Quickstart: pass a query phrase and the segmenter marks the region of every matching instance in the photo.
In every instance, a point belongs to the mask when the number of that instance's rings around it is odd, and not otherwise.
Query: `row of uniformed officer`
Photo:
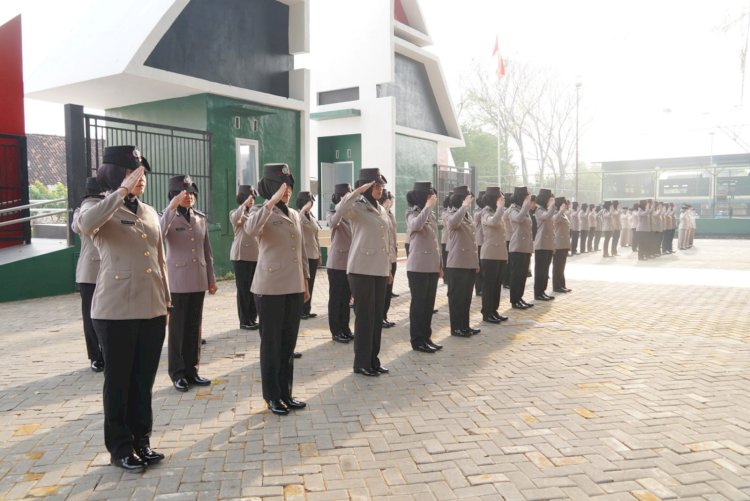
[[[255,294],[260,321],[261,344],[260,349],[261,377],[264,398],[270,410],[276,415],[286,415],[291,410],[304,408],[306,404],[293,398],[293,360],[303,303],[309,299],[308,281],[309,266],[302,239],[302,229],[299,213],[288,206],[294,183],[294,179],[287,164],[265,164],[263,177],[258,184],[258,193],[267,200],[264,204],[255,206],[250,210],[245,223],[245,231],[258,238],[259,250],[258,263],[251,290]]]
[[[163,239],[166,245],[168,274],[171,296],[172,310],[169,317],[168,356],[168,371],[175,389],[182,392],[188,391],[190,385],[207,386],[212,382],[198,374],[201,340],[202,316],[206,289],[212,295],[216,293],[217,287],[213,267],[213,259],[205,214],[194,209],[198,188],[188,174],[170,177],[168,186],[170,203],[161,216],[160,221]]]
[[[165,334],[165,321],[170,299],[162,235],[157,211],[136,198],[144,193],[146,186],[145,170],[150,170],[148,163],[134,146],[105,147],[103,162],[96,173],[100,187],[110,193],[102,199],[81,210],[78,223],[81,233],[92,237],[101,257],[96,289],[93,296],[91,314],[104,357],[104,384],[103,395],[105,443],[113,464],[130,471],[143,471],[147,465],[160,461],[165,456],[149,448],[153,421],[151,402],[153,387]]]
[[[99,270],[100,257],[92,239],[91,235],[81,233],[77,223],[81,212],[105,197],[95,177],[88,177],[86,181],[86,194],[79,207],[74,212],[72,217],[71,228],[81,238],[81,248],[76,268],[76,280],[81,298],[83,327],[88,359],[90,360],[90,367],[95,372],[102,372],[104,368],[104,361],[99,341],[97,337],[91,317],[91,304],[96,284],[96,280]]]
[[[406,213],[407,232],[410,246],[407,262],[407,275],[411,296],[409,315],[410,323],[410,341],[413,350],[428,353],[433,353],[442,349],[442,345],[433,342],[431,324],[435,304],[438,281],[443,275],[441,251],[437,235],[438,231],[436,216],[432,210],[437,204],[437,195],[430,182],[414,182],[413,189],[406,194],[409,207]]]

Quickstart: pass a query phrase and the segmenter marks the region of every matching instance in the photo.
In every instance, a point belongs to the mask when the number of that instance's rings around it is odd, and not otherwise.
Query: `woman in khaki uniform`
[[[320,225],[317,220],[311,212],[315,198],[309,191],[303,191],[298,194],[296,201],[296,206],[300,214],[300,220],[302,224],[303,241],[306,253],[308,257],[309,275],[308,286],[310,297],[304,304],[301,319],[308,319],[317,317],[317,313],[311,312],[311,303],[317,269],[322,263],[319,236]]]
[[[287,415],[289,411],[305,408],[306,404],[293,398],[293,361],[303,303],[309,299],[308,282],[308,261],[302,239],[302,229],[299,213],[288,206],[294,179],[287,164],[276,163],[264,165],[264,175],[258,185],[259,194],[268,201],[252,208],[245,223],[245,231],[259,240],[259,259],[251,290],[256,296],[260,325],[261,344],[260,351],[261,377],[264,397],[271,412],[278,415]]]
[[[505,213],[505,199],[499,187],[488,187],[485,192],[484,199],[484,207],[481,212],[480,222],[483,228],[484,242],[480,255],[484,277],[482,301],[482,311],[483,321],[495,324],[508,320],[507,316],[500,315],[498,311],[502,287],[502,281],[508,258],[503,218]]]
[[[82,316],[87,353],[90,363],[91,370],[95,372],[102,372],[104,368],[104,362],[101,348],[91,318],[91,304],[95,290],[96,280],[99,270],[100,257],[91,236],[82,234],[78,226],[78,219],[82,210],[91,205],[95,205],[104,197],[95,177],[89,177],[86,181],[86,194],[79,208],[74,211],[71,226],[73,232],[80,235],[81,241],[81,249],[76,268],[76,278],[82,302]]]
[[[558,210],[553,217],[555,248],[553,258],[552,279],[554,291],[560,293],[567,293],[573,291],[566,287],[565,271],[566,263],[571,244],[570,236],[571,232],[571,220],[568,216],[568,201],[563,197],[556,197],[555,204]]]
[[[170,203],[161,216],[160,222],[167,252],[168,275],[173,309],[169,317],[168,354],[168,371],[176,391],[187,392],[190,385],[209,386],[212,382],[198,374],[200,354],[203,305],[207,289],[210,295],[216,294],[217,286],[213,268],[213,258],[208,234],[207,219],[203,213],[194,209],[198,187],[187,174],[170,178],[168,186]]]
[[[534,243],[532,237],[532,222],[529,213],[531,206],[531,195],[526,187],[515,187],[511,206],[508,210],[511,224],[511,238],[509,246],[509,258],[511,267],[510,290],[510,301],[513,308],[518,309],[527,309],[534,306],[523,300],[531,255],[534,249]]]
[[[351,229],[348,221],[342,217],[337,207],[344,196],[352,191],[351,186],[347,183],[335,185],[334,192],[331,199],[333,206],[328,212],[326,220],[331,233],[331,244],[328,250],[326,266],[329,284],[328,316],[329,328],[334,342],[347,343],[353,339],[353,334],[349,326],[350,318],[350,312],[349,301],[352,296],[347,277],[347,265],[352,236]]]
[[[240,329],[255,330],[259,328],[257,321],[257,313],[254,296],[250,289],[256,269],[259,252],[257,238],[248,234],[244,230],[244,225],[250,210],[255,204],[255,199],[258,195],[253,185],[239,185],[236,199],[239,206],[230,212],[229,217],[234,233],[234,238],[230,252],[230,257],[235,275],[238,315],[240,323]]]
[[[104,383],[103,394],[105,443],[113,465],[132,472],[143,471],[146,467],[164,459],[164,455],[151,449],[150,439],[153,423],[151,402],[153,385],[165,336],[165,321],[170,299],[162,235],[157,211],[137,199],[146,189],[145,171],[151,168],[134,146],[105,147],[102,165],[97,170],[97,180],[102,189],[108,192],[104,199],[82,210],[77,223],[81,232],[92,237],[101,257],[100,269],[92,303],[91,315],[104,355]]]
[[[380,173],[378,168],[361,169],[356,189],[344,197],[339,206],[338,210],[350,223],[352,231],[352,242],[347,265],[348,279],[355,303],[354,357],[353,372],[367,376],[377,376],[390,371],[381,365],[379,356],[386,286],[393,278],[390,274],[391,261],[390,256],[392,250],[389,244],[389,223],[388,215],[379,202],[386,179]]]
[[[394,202],[392,193],[388,190],[383,190],[383,193],[379,201],[387,213],[390,223],[389,230],[391,253],[390,257],[391,261],[391,276],[395,277],[397,266],[398,248],[396,226],[396,219],[392,209]],[[399,297],[393,291],[393,282],[386,285],[386,290],[384,308],[382,323],[382,328],[389,328],[393,327],[397,324],[388,320],[388,313],[390,309],[391,301],[393,297]]]

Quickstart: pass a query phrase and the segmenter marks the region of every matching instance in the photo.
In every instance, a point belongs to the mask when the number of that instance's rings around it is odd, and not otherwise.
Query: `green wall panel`
[[[27,259],[10,263],[0,266],[0,302],[5,302],[71,293],[75,291],[75,267],[78,249],[77,247],[70,247],[65,249],[32,257]]]
[[[141,121],[165,125],[202,130],[206,130],[207,124],[206,103],[208,95],[202,94],[140,104],[106,110],[106,115],[121,118]]]
[[[317,179],[321,179],[320,164],[325,163],[345,162],[349,161],[353,162],[353,179],[356,180],[362,167],[361,156],[362,158],[361,138],[361,134],[322,137],[318,139]],[[324,200],[319,205],[319,218],[325,218],[325,216],[330,204],[330,200]],[[351,158],[347,158],[347,150],[351,148]],[[321,193],[321,187],[319,182],[318,196],[320,197]],[[339,159],[336,158],[336,151],[339,150]]]
[[[398,209],[395,214],[397,221],[397,232],[402,233],[406,232],[405,216],[406,202],[406,193],[411,190],[415,181],[430,181],[435,183],[435,166],[437,162],[437,142],[396,134],[396,176],[395,185],[392,181],[388,187],[393,193],[398,205]]]

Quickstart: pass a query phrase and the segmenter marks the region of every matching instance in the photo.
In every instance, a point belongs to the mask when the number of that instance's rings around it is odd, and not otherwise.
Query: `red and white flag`
[[[505,65],[502,57],[499,50],[499,38],[497,34],[492,54],[492,57],[496,59],[497,65],[496,72],[498,79],[502,79],[505,75]]]

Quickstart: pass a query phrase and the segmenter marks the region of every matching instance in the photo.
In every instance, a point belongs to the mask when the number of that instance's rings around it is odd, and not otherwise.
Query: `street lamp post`
[[[581,82],[576,82],[576,119],[575,142],[575,201],[580,203],[579,194],[579,106]]]

